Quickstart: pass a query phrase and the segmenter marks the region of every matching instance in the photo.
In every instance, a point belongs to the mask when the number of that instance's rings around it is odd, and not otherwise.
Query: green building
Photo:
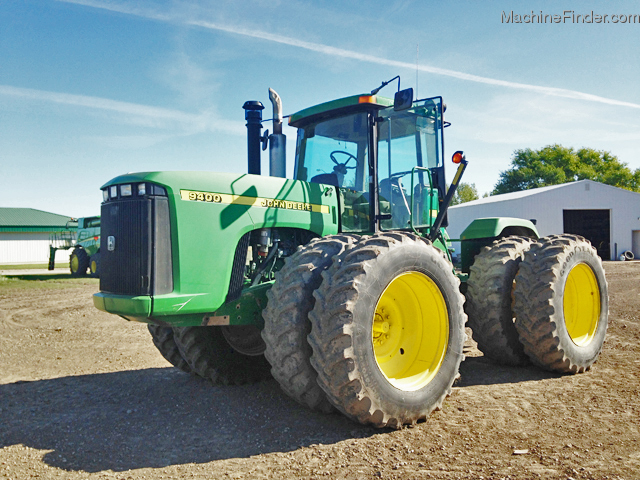
[[[49,249],[50,237],[52,233],[70,230],[76,231],[76,221],[70,217],[42,211],[30,208],[6,208],[0,207],[0,265],[21,264],[47,264],[49,256]],[[69,251],[60,250],[56,259],[61,266],[68,262]]]

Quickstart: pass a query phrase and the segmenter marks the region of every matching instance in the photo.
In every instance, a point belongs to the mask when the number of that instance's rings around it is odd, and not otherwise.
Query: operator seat
[[[385,221],[383,228],[408,228],[409,225],[410,213],[409,207],[405,204],[406,196],[401,193],[402,185],[399,179],[393,179],[385,178],[380,181],[379,190],[381,209],[381,213],[391,213],[393,219]],[[388,207],[385,209],[382,207],[390,204],[390,212]],[[391,199],[386,197],[391,193]]]
[[[331,185],[339,188],[338,176],[334,173],[323,173],[315,176],[311,178],[310,182]]]

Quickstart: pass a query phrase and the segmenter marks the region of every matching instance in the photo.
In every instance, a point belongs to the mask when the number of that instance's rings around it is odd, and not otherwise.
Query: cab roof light
[[[167,196],[167,193],[165,188],[157,185],[152,185],[152,191],[154,195],[163,196]]]
[[[366,95],[364,96],[360,96],[358,100],[358,103],[362,104],[363,103],[377,103],[377,100],[375,95]]]
[[[123,197],[131,196],[132,194],[132,185],[130,184],[124,184],[120,185],[120,195]]]

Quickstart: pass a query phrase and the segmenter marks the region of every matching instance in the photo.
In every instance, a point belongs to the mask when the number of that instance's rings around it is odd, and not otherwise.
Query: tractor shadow
[[[498,364],[483,356],[477,357],[468,357],[460,364],[460,378],[454,386],[462,388],[480,385],[514,384],[524,382],[539,381],[547,379],[558,378],[562,377],[562,374],[545,371],[533,365],[521,366],[506,366]]]
[[[287,398],[274,380],[247,386],[213,386],[208,382],[185,374],[174,368],[151,368],[141,370],[77,376],[0,385],[0,448],[19,444],[47,451],[42,460],[50,466],[73,471],[97,472],[106,470],[121,471],[142,468],[155,468],[188,463],[204,463],[223,459],[248,457],[266,453],[291,451],[314,444],[332,444],[346,439],[367,437],[384,431],[357,425],[341,415],[314,413]]]
[[[287,398],[274,380],[246,386],[212,386],[209,382],[185,374],[174,368],[150,368],[139,370],[65,377],[0,385],[0,448],[19,444],[46,451],[42,461],[51,466],[67,470],[92,472],[155,468],[191,463],[206,463],[217,460],[248,457],[267,453],[292,451],[315,444],[332,444],[348,439],[369,437],[390,432],[356,424],[340,414],[323,414],[312,412]],[[535,381],[557,376],[533,367],[521,368],[500,367],[481,357],[470,357],[461,365],[461,380],[456,387]]]

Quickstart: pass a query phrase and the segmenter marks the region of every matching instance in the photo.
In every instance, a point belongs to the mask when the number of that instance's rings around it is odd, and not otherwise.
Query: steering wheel
[[[334,173],[341,174],[346,174],[346,171],[350,169],[357,169],[357,158],[352,154],[348,152],[336,150],[330,153],[330,157],[332,161],[336,166],[334,168]],[[343,163],[339,162],[335,157],[336,154],[341,154],[347,156],[347,160]],[[353,159],[356,165],[352,166],[346,166]]]

